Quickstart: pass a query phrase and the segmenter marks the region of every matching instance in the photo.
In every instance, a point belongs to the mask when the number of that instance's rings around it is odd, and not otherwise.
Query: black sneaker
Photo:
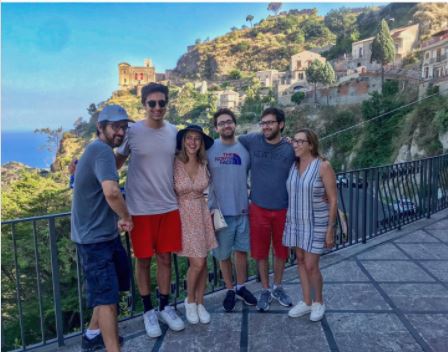
[[[229,312],[233,311],[234,308],[236,303],[235,291],[233,290],[228,290],[225,298],[223,302],[224,311]]]
[[[82,351],[84,352],[88,352],[100,350],[105,348],[104,342],[101,333],[94,338],[92,339],[88,339],[84,334],[82,337]],[[123,337],[119,336],[119,342],[120,346],[122,346],[124,342],[124,341]]]
[[[244,286],[237,290],[236,292],[237,298],[243,301],[246,305],[250,305],[252,306],[257,304],[257,300],[253,294]]]

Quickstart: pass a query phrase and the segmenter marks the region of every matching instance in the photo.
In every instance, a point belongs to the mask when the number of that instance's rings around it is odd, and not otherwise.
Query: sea
[[[47,136],[42,134],[36,133],[32,131],[5,131],[1,130],[1,166],[12,161],[20,162],[29,166],[36,168],[49,168],[55,157],[56,151],[49,151],[47,148]]]

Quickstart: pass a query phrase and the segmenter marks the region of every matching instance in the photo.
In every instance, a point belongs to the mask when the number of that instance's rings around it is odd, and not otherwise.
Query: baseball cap
[[[122,107],[118,105],[112,104],[114,105],[108,105],[99,113],[98,122],[108,121],[109,122],[114,122],[123,121],[134,122],[133,120],[129,119],[128,115],[125,109]]]

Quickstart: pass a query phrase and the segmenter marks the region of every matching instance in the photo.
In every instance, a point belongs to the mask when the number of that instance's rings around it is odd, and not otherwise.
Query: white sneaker
[[[159,319],[163,322],[167,324],[171,330],[176,331],[180,331],[184,329],[185,325],[181,318],[179,317],[173,307],[172,307],[168,305],[160,312],[159,313]]]
[[[192,324],[197,324],[199,321],[198,311],[197,304],[195,303],[188,303],[188,298],[185,298],[184,305],[185,305],[186,317],[187,321]]]
[[[320,321],[323,317],[325,313],[325,308],[326,310],[325,304],[321,304],[317,302],[314,302],[312,305],[310,317],[310,320],[315,322]]]
[[[153,308],[152,310],[145,312],[143,315],[144,324],[146,332],[149,337],[155,338],[161,336],[162,332],[158,321],[157,312]]]
[[[301,301],[291,309],[289,310],[288,315],[289,317],[294,318],[300,317],[309,313],[312,311],[312,305],[307,305],[305,302]]]
[[[199,318],[199,320],[202,324],[206,324],[210,323],[211,318],[210,315],[204,306],[205,305],[199,304],[197,306],[197,310]]]

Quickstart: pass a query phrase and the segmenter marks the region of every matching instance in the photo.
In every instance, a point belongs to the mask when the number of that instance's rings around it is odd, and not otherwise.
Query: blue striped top
[[[299,247],[303,249],[307,252],[318,254],[322,254],[325,237],[328,225],[329,209],[329,205],[324,200],[325,189],[320,174],[321,159],[315,158],[308,166],[301,176],[295,164],[291,167],[287,181],[288,201],[288,209],[283,239],[283,245],[290,247]]]

